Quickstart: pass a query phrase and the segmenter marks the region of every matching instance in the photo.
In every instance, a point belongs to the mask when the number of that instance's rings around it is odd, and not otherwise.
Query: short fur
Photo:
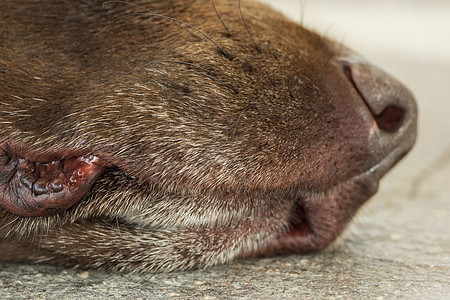
[[[0,5],[0,186],[4,200],[0,212],[0,258],[7,261],[45,262],[94,268],[134,271],[167,271],[209,266],[239,257],[287,252],[308,252],[326,247],[341,233],[358,208],[376,191],[379,179],[412,147],[415,139],[417,110],[412,96],[402,85],[343,46],[308,30],[262,4],[250,1],[219,0],[75,1],[2,0]],[[5,167],[10,160],[49,163],[86,155],[99,157],[104,168],[80,201],[52,215],[19,216],[27,198],[11,195],[12,173]]]

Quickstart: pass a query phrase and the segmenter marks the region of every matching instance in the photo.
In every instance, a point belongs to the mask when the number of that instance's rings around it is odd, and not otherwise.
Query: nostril
[[[364,101],[368,107],[371,112],[372,110],[369,104],[363,95],[358,87],[357,83],[355,81],[353,73],[351,64],[350,63],[346,61],[342,61],[342,70],[344,74],[357,92]]]
[[[343,60],[342,65],[343,72],[347,78],[353,85],[356,89],[358,89],[357,88],[354,81],[351,66],[349,62],[344,61]]]
[[[394,132],[395,131],[400,127],[405,115],[405,111],[402,109],[398,107],[394,106],[387,106],[379,115],[375,116],[375,119],[377,124],[380,129],[390,132]]]
[[[352,64],[346,61],[342,61],[342,71],[354,88],[358,93],[370,111],[377,124],[380,129],[389,132],[393,132],[399,129],[405,117],[405,110],[395,105],[389,105],[392,101],[387,94],[380,98],[378,93],[381,92],[376,88],[372,88],[369,93],[366,88],[360,89],[354,74]],[[378,108],[378,112],[382,109],[381,113],[377,113],[373,106],[373,99],[377,99],[377,105],[383,105]],[[365,83],[370,86],[369,82]],[[387,106],[383,108],[384,104]],[[362,81],[360,77],[360,81]]]

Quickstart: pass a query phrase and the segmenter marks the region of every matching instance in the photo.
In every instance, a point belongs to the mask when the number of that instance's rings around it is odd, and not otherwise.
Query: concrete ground
[[[0,299],[112,299],[183,298],[212,299],[221,298],[264,299],[293,298],[304,299],[450,299],[450,200],[447,192],[450,182],[450,1],[403,0],[395,1],[315,0],[307,2],[304,21],[323,32],[342,40],[371,60],[402,80],[415,93],[420,109],[420,127],[418,143],[413,152],[382,181],[380,191],[359,213],[343,238],[333,247],[324,252],[311,255],[296,255],[266,259],[240,261],[229,265],[182,273],[137,275],[75,270],[46,266],[0,264]],[[302,11],[297,0],[267,0],[286,10],[294,18],[300,16]]]

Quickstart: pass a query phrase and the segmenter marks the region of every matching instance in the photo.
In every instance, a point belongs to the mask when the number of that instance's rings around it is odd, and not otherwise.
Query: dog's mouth
[[[364,173],[340,185],[327,193],[306,198],[297,199],[295,205],[290,214],[288,226],[287,230],[278,236],[269,245],[267,249],[269,254],[283,252],[308,252],[323,249],[333,242],[343,231],[356,212],[371,196],[375,194],[378,188],[378,181],[370,179],[370,175]]]
[[[113,166],[100,157],[93,155],[74,155],[78,153],[61,152],[57,153],[53,152],[35,155],[30,150],[15,144],[4,143],[1,148],[0,163],[0,204],[4,209],[13,214],[24,217],[49,216],[65,211],[80,201],[106,169]],[[271,246],[274,250],[286,249],[291,250],[300,249],[308,251],[325,247],[339,235],[359,207],[376,192],[379,179],[398,161],[408,152],[400,148],[396,148],[380,162],[365,172],[348,180],[326,192],[319,193],[298,199],[290,215],[288,230],[277,238],[276,243]]]
[[[68,152],[34,154],[24,147],[14,144],[4,143],[1,148],[0,157],[0,205],[6,210],[16,215],[24,217],[49,216],[66,210],[81,200],[86,193],[92,186],[97,178],[103,173],[107,165],[102,159],[93,155],[78,155]]]
[[[278,253],[311,252],[326,248],[342,233],[356,212],[370,197],[376,193],[380,179],[386,173],[400,160],[405,156],[409,149],[405,147],[396,147],[379,162],[364,172],[346,180],[326,191],[298,196],[296,200],[292,200],[290,212],[287,206],[283,218],[278,225],[273,226],[273,231],[258,243],[258,247],[243,250],[241,256],[270,255]],[[24,154],[16,149],[8,149],[4,147],[0,156],[0,205],[7,211],[15,215],[29,217],[48,216],[60,213],[79,203],[94,184],[102,178],[103,173],[113,166],[97,156],[73,156],[57,160],[55,152],[50,156],[21,156],[29,159],[19,158],[11,154],[10,150],[14,150],[16,154]],[[135,225],[144,229],[146,220],[133,222],[131,218],[127,226]],[[53,158],[48,162],[44,162],[44,158]],[[83,209],[82,205],[76,209]],[[187,227],[196,225],[192,224]]]
[[[341,234],[358,209],[372,196],[377,192],[380,178],[387,172],[400,160],[409,152],[401,148],[395,148],[381,161],[365,172],[354,177],[325,192],[297,199],[297,200],[290,214],[288,226],[284,231],[273,239],[264,247],[258,250],[257,255],[270,255],[275,253],[296,252],[310,252],[319,250],[327,247]]]

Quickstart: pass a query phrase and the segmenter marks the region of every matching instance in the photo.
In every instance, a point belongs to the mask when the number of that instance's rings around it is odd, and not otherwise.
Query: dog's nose
[[[372,124],[369,137],[369,144],[371,149],[370,164],[374,165],[390,154],[395,150],[397,156],[403,156],[411,149],[416,139],[417,125],[417,106],[413,96],[409,90],[401,83],[380,69],[370,64],[356,56],[341,60],[342,70],[345,75],[359,94],[362,100],[365,105],[361,105],[362,109],[367,109],[366,114],[371,115]],[[396,157],[396,161],[402,157]]]

